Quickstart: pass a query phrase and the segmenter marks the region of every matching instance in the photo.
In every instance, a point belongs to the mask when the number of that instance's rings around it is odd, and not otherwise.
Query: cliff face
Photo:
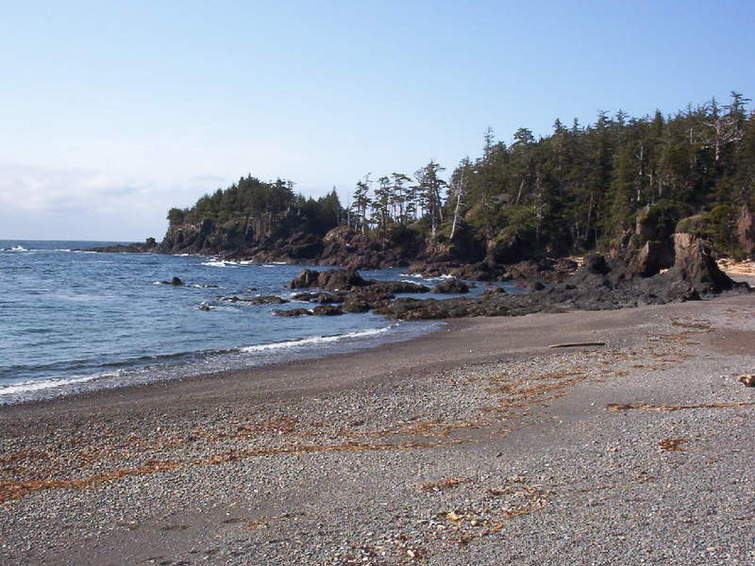
[[[171,224],[158,248],[161,253],[188,253],[214,255],[232,258],[253,258],[265,260],[276,259],[312,259],[318,257],[323,247],[320,238],[312,234],[307,234],[298,229],[300,223],[297,217],[287,212],[279,214],[265,214],[240,220],[227,221],[221,225],[207,218],[198,223]]]
[[[208,219],[195,223],[171,224],[163,240],[155,250],[164,253],[184,253],[213,255],[231,259],[249,259],[257,261],[281,261],[346,267],[354,269],[374,269],[386,267],[409,267],[414,271],[433,275],[449,273],[472,279],[495,279],[503,274],[499,264],[528,259],[529,250],[526,244],[515,239],[491,242],[469,229],[459,229],[452,240],[445,238],[429,242],[421,231],[408,226],[394,226],[384,231],[364,234],[357,230],[344,226],[333,228],[322,237],[307,231],[297,218],[288,213],[275,216],[267,215],[218,224]]]

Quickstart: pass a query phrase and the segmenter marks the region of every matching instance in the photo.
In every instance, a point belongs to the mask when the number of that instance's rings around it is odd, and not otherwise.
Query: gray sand
[[[430,565],[575,564],[739,564],[754,564],[752,471],[754,390],[736,382],[736,375],[755,372],[755,295],[610,312],[551,314],[454,322],[435,335],[359,353],[153,385],[100,392],[77,398],[0,408],[0,516],[0,564],[426,564]],[[604,341],[605,347],[549,349],[550,343]]]

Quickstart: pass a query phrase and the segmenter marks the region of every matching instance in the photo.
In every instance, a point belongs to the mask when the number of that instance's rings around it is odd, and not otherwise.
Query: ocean
[[[295,301],[280,305],[256,305],[219,301],[220,296],[276,295],[290,300],[293,293],[286,285],[301,270],[309,266],[245,262],[230,262],[203,256],[176,256],[156,254],[121,254],[77,251],[118,242],[0,240],[0,404],[47,399],[79,392],[223,371],[347,352],[411,338],[438,328],[438,322],[397,323],[370,313],[286,318],[274,316],[272,310],[313,306]],[[423,279],[397,268],[360,272],[366,279],[409,280],[434,285],[439,279]],[[162,284],[174,277],[183,279],[185,286]]]

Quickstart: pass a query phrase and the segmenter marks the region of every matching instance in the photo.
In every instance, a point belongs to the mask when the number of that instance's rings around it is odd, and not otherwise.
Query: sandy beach
[[[752,439],[755,391],[736,380],[738,375],[755,373],[755,294],[697,302],[602,312],[579,312],[453,321],[434,334],[361,352],[337,356],[0,408],[0,564],[197,564],[310,565],[695,564],[743,565],[755,562],[753,539]],[[597,342],[605,345],[552,348],[555,344]]]

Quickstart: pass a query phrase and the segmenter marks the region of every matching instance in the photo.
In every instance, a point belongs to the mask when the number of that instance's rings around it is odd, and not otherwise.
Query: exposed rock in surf
[[[144,243],[139,243],[123,244],[90,248],[82,251],[91,251],[107,253],[150,253],[158,251],[158,245],[154,237],[147,237]]]
[[[387,281],[369,280],[367,286],[362,288],[359,292],[363,294],[367,293],[372,294],[391,294],[414,293],[425,293],[430,291],[430,288],[425,285],[413,282],[401,281]]]
[[[355,297],[349,299],[342,304],[341,307],[344,312],[353,313],[364,313],[370,311],[374,306],[369,302]]]
[[[445,294],[464,294],[469,292],[469,286],[464,282],[456,278],[452,278],[443,281],[432,288],[432,293]]]
[[[329,291],[348,290],[368,284],[354,269],[339,269],[324,271],[318,271],[305,269],[294,279],[289,284],[289,288],[295,289],[304,288],[318,288]]]
[[[313,315],[313,312],[307,309],[303,308],[293,308],[295,309],[281,310],[273,310],[272,313],[277,316],[284,317],[293,317],[306,316]]]
[[[292,299],[299,301],[303,301],[322,304],[340,303],[347,299],[350,293],[344,292],[335,292],[333,293],[299,293],[292,296]]]
[[[331,305],[321,305],[316,307],[312,310],[312,314],[320,316],[332,316],[341,315],[345,312],[339,307]]]
[[[160,281],[159,283],[164,285],[183,286],[186,284],[178,277],[173,277],[172,279],[168,281],[169,280]]]
[[[366,280],[356,271],[352,269],[339,269],[320,271],[305,269],[296,276],[288,285],[291,289],[312,288],[317,288],[329,291],[356,291],[363,292],[367,289],[370,293],[422,293],[430,291],[427,286],[413,282]]]

